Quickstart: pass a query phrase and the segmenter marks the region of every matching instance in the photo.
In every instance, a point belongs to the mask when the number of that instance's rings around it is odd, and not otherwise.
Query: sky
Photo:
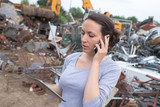
[[[102,12],[100,13],[108,12],[114,16],[122,16],[126,18],[129,17],[135,16],[139,21],[143,21],[144,20],[149,18],[147,17],[153,16],[156,21],[160,22],[160,0],[90,0],[94,9],[96,10],[100,10]],[[83,11],[82,4],[83,4],[82,0],[61,0],[61,6],[67,11],[68,11],[70,7],[80,7]],[[22,1],[20,0],[10,0],[11,2],[15,3],[19,3]],[[29,2],[30,4],[35,3],[38,1],[36,0],[29,0]]]

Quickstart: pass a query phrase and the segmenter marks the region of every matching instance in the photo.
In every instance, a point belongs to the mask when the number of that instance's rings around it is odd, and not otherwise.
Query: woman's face
[[[86,53],[92,53],[94,52],[93,49],[95,46],[95,44],[98,44],[100,40],[101,38],[102,40],[101,25],[92,20],[88,19],[83,23],[83,25],[81,33],[81,39],[83,51]]]

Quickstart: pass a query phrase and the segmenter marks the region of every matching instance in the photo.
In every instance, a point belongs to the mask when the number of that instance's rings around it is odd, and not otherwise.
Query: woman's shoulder
[[[112,59],[111,57],[107,57],[107,58],[104,62],[102,66],[107,67],[107,69],[115,69],[120,70],[121,69],[119,65],[113,60]]]
[[[65,60],[69,60],[74,59],[78,57],[83,53],[81,52],[75,52],[77,53],[73,53],[69,55],[65,58]]]
[[[110,76],[119,78],[120,72],[121,74],[121,69],[119,65],[114,61],[113,62],[112,58],[107,58],[107,60],[103,61],[105,62],[101,64],[100,71],[100,77],[105,76],[109,77],[107,76],[110,75]]]

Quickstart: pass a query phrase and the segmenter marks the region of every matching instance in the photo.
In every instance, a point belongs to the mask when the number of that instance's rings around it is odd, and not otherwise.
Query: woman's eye
[[[81,35],[85,35],[85,33],[81,33]]]
[[[89,37],[93,38],[95,36],[93,35],[89,35]]]
[[[85,34],[82,30],[81,33],[81,35],[84,35]]]

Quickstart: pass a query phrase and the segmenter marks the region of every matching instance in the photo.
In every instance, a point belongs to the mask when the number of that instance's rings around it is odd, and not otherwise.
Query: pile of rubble
[[[30,30],[26,30],[22,29],[25,27],[21,25],[17,25],[12,22],[12,19],[7,19],[5,16],[5,15],[0,14],[1,20],[0,22],[1,24],[0,30],[1,28],[0,37],[0,43],[2,44],[0,48],[3,49],[15,48],[20,47],[26,42],[27,42],[32,39],[33,39],[34,35],[34,33],[29,31]]]
[[[26,50],[30,52],[36,52],[39,50],[45,49],[45,50],[49,48],[53,50],[54,52],[60,56],[59,53],[63,55],[63,56],[67,55],[70,51],[75,50],[69,48],[73,47],[77,49],[77,47],[80,47],[80,43],[76,42],[79,41],[77,38],[81,31],[79,25],[75,24],[67,24],[61,25],[59,26],[56,21],[57,17],[53,15],[52,18],[41,13],[39,8],[33,8],[30,6],[21,5],[13,4],[8,1],[9,2],[0,2],[1,6],[0,11],[0,43],[3,45],[0,45],[0,49],[21,49]],[[41,11],[45,11],[45,9],[41,9]],[[49,15],[54,13],[50,12]],[[37,11],[38,13],[35,12]]]
[[[58,26],[55,26],[47,20],[40,20],[41,18],[27,16],[22,14],[18,15],[16,10],[11,3],[7,2],[7,3],[0,2],[1,6],[0,10],[0,50],[11,50],[17,54],[12,58],[6,55],[7,54],[0,53],[0,70],[5,71],[5,73],[13,73],[22,74],[24,73],[28,75],[34,76],[41,79],[46,81],[47,77],[53,82],[54,80],[56,83],[61,75],[62,66],[65,57],[73,52],[82,51],[81,47],[80,36],[81,27],[76,24],[66,24]],[[132,30],[132,35],[122,35],[120,42],[116,46],[109,50],[109,54],[115,62],[124,61],[126,66],[128,63],[130,68],[133,67],[138,69],[145,68],[157,73],[159,77],[160,69],[160,27],[156,26],[148,27],[143,26],[142,29],[137,30],[137,29]],[[114,106],[118,105],[125,107],[129,107],[130,103],[134,107],[141,105],[141,107],[147,107],[147,105],[160,106],[160,103],[156,101],[159,99],[160,79],[150,75],[147,75],[147,77],[152,80],[143,81],[137,77],[133,77],[132,81],[127,85],[125,79],[128,75],[124,76],[123,72],[116,87],[120,90],[119,91],[112,102],[107,106]],[[31,84],[26,81],[23,81],[23,85],[29,87]],[[19,64],[15,63],[21,58],[21,59]],[[119,63],[122,68],[125,67],[120,63]],[[140,27],[140,24],[136,25]],[[151,103],[145,103],[149,101]],[[24,7],[27,9],[29,7]]]
[[[55,83],[59,78],[61,74],[63,62],[65,57],[75,51],[75,49],[79,50],[81,46],[80,40],[77,34],[80,30],[79,25],[75,24],[74,25],[66,24],[60,26],[54,25],[57,23],[51,19],[55,17],[53,13],[54,12],[50,12],[51,16],[47,15],[46,17],[45,9],[33,8],[23,5],[16,5],[12,3],[7,0],[4,1],[0,1],[0,58],[0,74],[5,74],[6,77],[8,74],[12,74],[21,75],[23,80],[21,85],[29,87],[31,84],[27,81],[25,81],[24,75],[29,75],[40,79],[46,82]],[[18,9],[17,6],[21,6]],[[39,12],[43,10],[43,13]],[[29,11],[34,10],[36,11]]]
[[[133,32],[129,35],[124,35],[122,36],[120,41],[114,48],[110,50],[110,53],[109,53],[113,60],[114,60],[121,66],[123,71],[126,76],[125,81],[126,79],[127,83],[126,88],[114,97],[113,99],[115,99],[112,104],[112,106],[117,104],[117,106],[124,107],[131,107],[129,106],[136,107],[151,107],[149,106],[155,107],[159,107],[160,105],[159,101],[160,97],[159,91],[160,89],[160,27],[152,24],[147,24],[139,29],[133,30]]]
[[[122,37],[119,43],[117,44],[116,45],[113,50],[116,50],[112,57],[114,60],[119,61],[119,60],[131,63],[135,63],[133,64],[137,67],[142,67],[152,69],[158,71],[156,72],[160,72],[160,37],[160,27],[155,27],[147,31],[145,31],[142,29],[141,29],[136,33],[135,33],[129,37],[125,36],[126,35],[122,36]]]

